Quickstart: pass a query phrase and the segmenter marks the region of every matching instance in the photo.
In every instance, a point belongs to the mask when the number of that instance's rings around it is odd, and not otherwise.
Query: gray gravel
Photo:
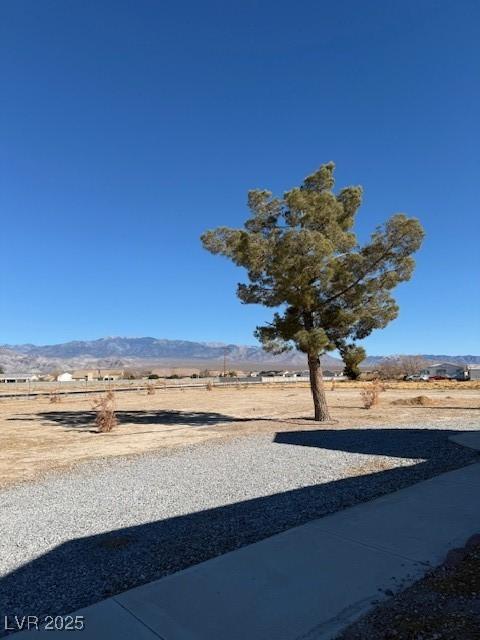
[[[246,437],[222,443],[213,443],[129,459],[110,459],[84,465],[75,471],[0,492],[0,615],[39,615],[67,613],[124,590],[155,579],[326,514],[463,465],[477,457],[474,452],[446,441],[452,430],[474,427],[451,419],[438,426],[331,430],[279,433],[273,441],[271,435]],[[388,463],[389,469],[358,476],[358,468],[368,463]]]

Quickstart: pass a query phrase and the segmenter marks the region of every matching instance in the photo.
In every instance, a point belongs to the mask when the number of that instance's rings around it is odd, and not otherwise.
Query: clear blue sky
[[[143,336],[251,343],[254,326],[270,317],[269,310],[239,304],[234,293],[242,271],[201,249],[200,232],[221,224],[239,226],[246,217],[246,191],[257,186],[282,193],[327,160],[337,163],[337,186],[363,184],[366,198],[357,221],[361,239],[392,213],[400,211],[420,217],[428,233],[413,280],[396,290],[402,313],[396,321],[364,342],[370,353],[480,353],[480,224],[479,220],[480,6],[477,0],[363,1],[163,2],[159,0],[4,0],[0,6],[0,85],[1,343],[48,343],[113,335]]]

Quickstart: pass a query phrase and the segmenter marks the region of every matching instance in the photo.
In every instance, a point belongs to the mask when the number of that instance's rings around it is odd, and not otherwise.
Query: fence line
[[[195,379],[164,379],[144,380],[90,381],[84,383],[76,382],[44,382],[40,381],[20,383],[5,383],[1,385],[0,398],[23,398],[48,396],[54,393],[63,396],[87,395],[105,392],[111,390],[119,392],[134,392],[145,391],[152,386],[157,390],[168,389],[204,388],[210,384],[216,387],[235,387],[248,385],[275,384],[281,383],[285,384],[308,383],[310,378],[303,376],[294,377],[272,376],[257,376],[259,377],[225,378],[214,377]],[[325,380],[335,379],[326,376]],[[11,393],[6,392],[13,388]]]

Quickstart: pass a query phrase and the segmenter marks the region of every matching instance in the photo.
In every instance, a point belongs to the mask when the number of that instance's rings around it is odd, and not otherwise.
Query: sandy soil
[[[310,392],[307,387],[277,385],[269,388],[255,386],[223,389],[158,389],[154,395],[147,395],[146,391],[116,393],[116,407],[119,424],[111,434],[97,434],[94,427],[93,396],[62,398],[62,402],[53,404],[45,397],[28,399],[0,399],[0,487],[31,480],[47,472],[65,469],[87,460],[135,454],[204,442],[210,440],[301,429],[315,429],[319,425],[311,420],[312,410]],[[431,386],[421,391],[435,402],[430,406],[392,405],[395,400],[419,396],[418,385],[390,385],[381,395],[380,405],[369,410],[363,410],[359,387],[350,386],[327,391],[334,422],[328,428],[364,427],[437,424],[447,426],[452,419],[465,420],[465,429],[480,424],[480,390],[459,384],[444,388]]]

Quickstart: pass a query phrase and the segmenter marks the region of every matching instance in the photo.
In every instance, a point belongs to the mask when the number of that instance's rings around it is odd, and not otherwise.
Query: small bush
[[[97,413],[96,415],[95,422],[98,433],[104,433],[111,432],[117,424],[117,420],[115,412],[115,394],[110,390],[102,397],[94,403],[93,408]]]
[[[365,385],[361,392],[361,396],[365,410],[370,408],[379,404],[379,396],[380,392],[384,391],[384,386],[380,383],[378,379],[374,379],[370,384]]]
[[[146,385],[147,395],[154,395],[156,390],[154,385],[152,384],[148,384]]]
[[[206,384],[206,388],[208,391],[212,391],[214,387],[213,386],[212,382],[210,381]]]
[[[61,398],[57,391],[50,393],[49,402],[53,404],[59,403],[61,402]]]

